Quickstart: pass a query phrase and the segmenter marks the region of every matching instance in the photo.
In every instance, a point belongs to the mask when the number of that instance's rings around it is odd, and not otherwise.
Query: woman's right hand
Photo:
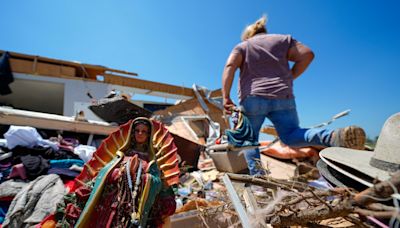
[[[223,101],[223,103],[225,114],[230,115],[232,112],[235,106],[235,105],[229,97],[228,98],[224,98]]]

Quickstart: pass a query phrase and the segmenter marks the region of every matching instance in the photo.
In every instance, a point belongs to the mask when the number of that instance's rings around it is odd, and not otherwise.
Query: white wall
[[[14,78],[14,82],[9,85],[11,89],[12,93],[5,95],[0,95],[0,103],[11,106],[17,109],[20,109],[32,111],[37,111],[56,114],[63,115],[64,91],[64,84],[59,82],[45,81],[41,81],[22,78]]]
[[[65,116],[76,116],[74,115],[82,109],[85,113],[85,118],[92,120],[99,120],[87,107],[92,101],[87,95],[88,91],[96,99],[102,98],[106,95],[113,89],[125,93],[133,95],[132,99],[135,99],[135,95],[144,94],[149,95],[150,91],[146,90],[127,87],[123,86],[108,84],[100,82],[89,82],[84,80],[80,80],[51,77],[18,73],[14,73],[14,78],[21,80],[31,80],[54,83],[59,85],[63,85],[64,89],[63,114]],[[160,100],[160,96],[163,99],[169,98],[178,99],[187,99],[187,97],[169,94],[165,94],[152,92],[151,94],[154,100]],[[143,107],[143,101],[133,102]],[[42,102],[46,102],[46,98],[44,97]],[[29,98],[29,92],[25,97]],[[30,88],[26,88],[27,93]]]
[[[108,92],[108,85],[103,83],[85,82],[87,81],[64,79],[65,86],[64,107],[64,116],[73,116],[81,110],[75,110],[75,107],[79,107],[79,103],[85,103],[89,105],[91,103],[91,99],[87,95],[88,91],[96,99],[104,97]],[[86,118],[91,119],[92,115],[87,111],[85,111]]]

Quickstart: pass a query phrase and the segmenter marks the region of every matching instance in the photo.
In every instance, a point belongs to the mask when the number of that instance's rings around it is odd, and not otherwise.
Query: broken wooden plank
[[[255,198],[251,191],[250,187],[246,187],[244,188],[243,197],[246,204],[246,206],[250,214],[255,214],[255,213],[259,208],[258,206]]]
[[[12,60],[22,60],[31,61],[36,63],[38,62],[63,66],[78,68],[84,67],[86,69],[99,71],[104,73],[105,72],[112,72],[133,76],[138,76],[138,74],[136,73],[110,68],[98,65],[86,64],[81,63],[74,61],[70,61],[62,60],[35,55],[31,55],[8,51],[10,54]],[[6,51],[0,50],[0,54],[4,53]]]
[[[250,221],[238,195],[237,194],[228,175],[226,174],[222,178],[228,192],[228,194],[234,206],[236,211],[238,214],[242,224],[242,227],[246,228],[250,228],[252,227],[250,223]]]
[[[140,88],[141,89],[149,90],[149,92],[159,92],[184,96],[190,97],[194,97],[195,95],[192,89],[181,86],[170,85],[168,84],[156,82],[134,78],[121,77],[121,76],[110,74],[104,74],[104,83],[106,83],[120,85],[128,87]]]
[[[118,129],[118,127],[109,124],[105,122],[95,121],[76,121],[73,117],[69,117],[52,114],[20,110],[2,107],[0,107],[0,124],[9,125],[29,126],[42,129],[61,130],[74,132],[94,134],[103,135],[108,135]]]

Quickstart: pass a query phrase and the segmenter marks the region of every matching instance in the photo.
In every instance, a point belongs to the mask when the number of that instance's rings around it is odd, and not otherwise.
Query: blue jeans
[[[249,120],[255,133],[257,138],[259,137],[259,131],[266,117],[268,118],[274,126],[278,134],[281,141],[285,144],[291,147],[295,147],[316,146],[320,145],[325,146],[330,146],[330,141],[332,130],[317,128],[300,128],[295,101],[294,99],[270,99],[257,96],[247,96],[240,104]],[[244,152],[250,173],[250,175],[263,174],[261,170],[257,169],[256,164],[257,160],[260,160],[260,153],[259,149],[251,149]]]

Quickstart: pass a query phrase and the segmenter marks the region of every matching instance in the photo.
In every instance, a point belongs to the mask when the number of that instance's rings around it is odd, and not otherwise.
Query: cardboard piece
[[[243,173],[247,168],[247,164],[243,153],[240,153],[243,151],[218,151],[214,152],[210,152],[210,154],[209,154],[213,161],[217,170],[221,172],[239,173]]]

